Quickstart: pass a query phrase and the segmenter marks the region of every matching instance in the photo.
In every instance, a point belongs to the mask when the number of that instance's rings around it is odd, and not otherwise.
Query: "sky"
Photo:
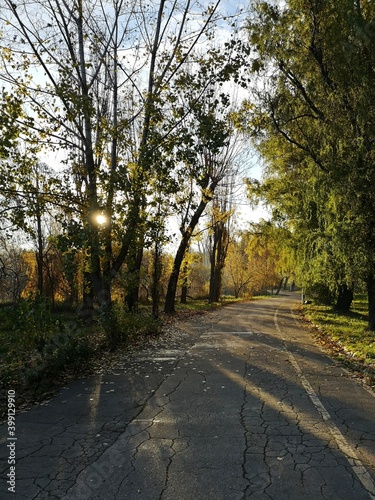
[[[239,192],[237,196],[237,203],[238,207],[237,212],[238,224],[242,227],[246,227],[249,221],[256,221],[263,217],[267,217],[267,213],[262,208],[254,209],[250,208],[248,201],[247,203],[245,188],[243,187]],[[234,2],[230,0],[222,0],[219,9],[222,13],[229,16],[233,15],[242,8],[244,12],[241,17],[242,22],[246,17],[246,12],[247,4],[240,2]],[[41,161],[46,163],[54,170],[59,170],[61,162],[64,158],[64,153],[46,151],[41,157]],[[261,166],[255,155],[246,166],[246,171],[244,175],[250,177],[259,179],[261,176]],[[225,22],[221,22],[216,41],[221,42],[228,39],[230,31]],[[246,91],[235,90],[239,100],[241,100],[241,93]]]

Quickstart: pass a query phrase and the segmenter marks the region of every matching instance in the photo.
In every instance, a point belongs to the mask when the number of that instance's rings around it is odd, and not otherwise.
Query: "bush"
[[[86,361],[93,355],[95,348],[91,343],[88,335],[78,328],[74,330],[64,327],[58,334],[48,340],[44,345],[42,349],[30,353],[30,365],[25,371],[24,378],[26,384],[43,383],[44,379],[52,379],[58,377],[66,368],[82,366],[82,362]]]
[[[52,314],[47,300],[40,296],[36,296],[21,300],[18,304],[1,309],[0,314],[1,325],[0,330],[0,355],[2,359],[0,374],[1,385],[10,384],[36,385],[55,377],[67,367],[80,363],[90,357],[94,349],[89,337],[83,330],[77,322],[70,321],[64,322],[55,318]]]
[[[127,313],[120,305],[115,303],[109,312],[99,315],[99,320],[88,326],[79,321],[70,319],[66,314],[53,315],[47,301],[39,296],[22,300],[19,304],[0,308],[0,388],[5,389],[0,397],[0,415],[6,411],[5,393],[8,388],[16,388],[19,394],[26,393],[33,398],[59,384],[69,376],[81,373],[84,366],[106,348],[114,349],[119,345],[134,341],[142,337],[160,333],[161,323],[151,317],[148,311],[144,310],[139,313]]]
[[[34,298],[30,296],[29,298],[21,300],[18,304],[2,309],[1,313],[2,319],[1,335],[2,345],[7,351],[20,353],[21,352],[28,352],[31,350],[42,350],[48,339],[57,331],[58,326],[51,316],[51,312],[47,301],[39,295]]]
[[[161,323],[150,315],[146,310],[136,313],[126,312],[123,306],[118,303],[113,303],[111,310],[103,313],[100,318],[101,324],[105,332],[108,345],[112,350],[120,344],[127,343],[134,340],[138,337],[145,336],[156,335],[160,333]]]

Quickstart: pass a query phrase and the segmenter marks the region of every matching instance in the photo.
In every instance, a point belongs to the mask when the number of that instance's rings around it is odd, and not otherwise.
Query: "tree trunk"
[[[213,296],[215,302],[219,302],[221,298],[222,292],[222,267],[217,267],[216,271],[215,284],[215,292]]]
[[[284,278],[283,276],[280,280],[279,284],[275,293],[275,295],[279,295],[280,292],[283,286]]]
[[[285,279],[283,287],[283,290],[287,290],[288,280],[289,282],[289,276],[286,276]]]
[[[190,236],[185,230],[184,236],[181,241],[178,249],[176,253],[174,261],[172,270],[168,284],[167,293],[166,295],[164,312],[170,314],[175,312],[175,300],[177,288],[178,281],[180,270],[186,250],[189,244]]]
[[[36,253],[37,269],[37,292],[41,295],[43,294],[44,290],[43,269],[43,248],[42,244],[38,241],[38,248]]]
[[[101,282],[101,285],[99,289],[96,293],[96,297],[98,302],[100,313],[105,315],[109,313],[111,311],[112,307],[111,284],[108,282],[103,278]]]
[[[125,299],[126,304],[129,312],[136,312],[138,309],[139,296],[140,278],[140,273],[143,255],[143,247],[135,249],[129,257],[128,271],[129,279],[129,287]]]
[[[338,290],[338,295],[335,309],[338,311],[343,312],[349,312],[354,295],[353,291],[353,287],[349,287],[344,283],[339,285]]]
[[[216,232],[214,229],[212,251],[210,257],[210,272],[209,295],[209,303],[214,303],[215,301],[217,288],[216,283],[216,260],[217,246],[218,242],[216,236]]]
[[[229,240],[229,234],[224,222],[220,221],[214,226],[214,241],[211,258],[211,271],[210,280],[209,303],[220,302],[222,283],[222,271],[224,267],[226,258]]]
[[[93,305],[94,299],[94,293],[91,273],[87,272],[84,272],[83,279],[83,302],[81,307],[79,311],[79,317],[84,323],[89,324],[93,321],[94,317],[94,309]]]
[[[221,294],[222,276],[221,277],[222,271],[222,266],[217,261],[211,269],[210,283],[209,298],[209,303],[214,303],[220,301]]]
[[[36,212],[37,234],[37,250],[36,254],[37,268],[37,291],[41,296],[44,291],[43,273],[44,255],[43,257],[44,249],[43,240],[42,221],[42,217],[40,204],[39,193],[39,187],[38,170],[36,173],[36,188],[37,192],[35,200],[36,200]]]
[[[187,299],[188,287],[186,282],[184,282],[181,289],[181,300],[180,300],[182,304],[187,304]]]
[[[154,318],[156,319],[159,317],[160,297],[160,279],[162,270],[161,257],[161,247],[160,243],[157,239],[155,242],[155,247],[153,267],[153,273],[151,290],[152,300],[152,313]]]
[[[367,282],[368,304],[368,330],[373,331],[375,331],[375,277],[373,273],[370,273],[367,278],[366,282]]]
[[[199,221],[199,220],[207,205],[212,200],[211,196],[203,195],[199,204],[191,219],[189,224],[183,233],[182,238],[175,257],[172,270],[168,284],[167,293],[166,295],[164,312],[168,314],[175,313],[175,300],[179,276],[181,267],[185,253],[190,243],[190,240],[194,230]],[[213,193],[218,181],[212,181],[209,191]]]

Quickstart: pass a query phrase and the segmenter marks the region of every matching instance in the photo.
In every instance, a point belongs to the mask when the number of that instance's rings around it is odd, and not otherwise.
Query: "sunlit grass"
[[[326,334],[333,341],[339,345],[342,349],[356,358],[363,361],[367,364],[371,365],[375,365],[375,332],[367,331],[367,301],[365,295],[358,295],[354,301],[350,312],[345,314],[336,312],[331,307],[313,304],[304,306],[304,314],[309,320]]]

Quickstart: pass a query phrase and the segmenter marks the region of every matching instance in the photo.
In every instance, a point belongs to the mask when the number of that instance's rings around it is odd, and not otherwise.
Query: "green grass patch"
[[[313,304],[303,306],[304,316],[320,329],[323,333],[349,356],[361,361],[368,366],[375,366],[375,332],[367,331],[367,298],[363,295],[358,295],[353,302],[351,311],[345,314],[336,312],[329,306]]]

